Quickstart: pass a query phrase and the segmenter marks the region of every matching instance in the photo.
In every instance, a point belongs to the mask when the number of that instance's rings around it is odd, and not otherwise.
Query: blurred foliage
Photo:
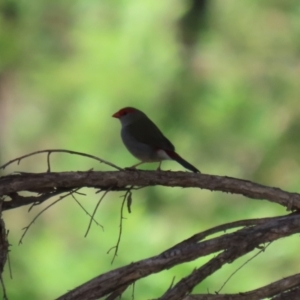
[[[91,153],[125,168],[137,162],[122,145],[119,135],[120,124],[110,116],[123,106],[135,106],[146,112],[159,126],[176,146],[179,153],[205,173],[239,177],[297,192],[300,188],[299,162],[300,94],[299,76],[300,72],[300,2],[295,0],[208,1],[199,14],[199,22],[188,19],[198,17],[191,10],[198,6],[193,2],[164,0],[107,0],[47,1],[1,0],[0,5],[0,121],[1,149],[0,158],[2,163],[32,151],[50,148],[62,148]],[[10,257],[13,275],[10,280],[8,267],[4,277],[9,299],[52,299],[99,274],[134,261],[155,255],[197,232],[222,223],[240,219],[266,217],[285,213],[284,209],[268,202],[254,201],[243,197],[190,189],[154,187],[134,192],[132,214],[127,213],[118,257],[111,266],[112,253],[106,252],[116,244],[120,215],[121,193],[108,194],[97,212],[97,220],[104,226],[104,230],[94,225],[87,238],[83,238],[89,219],[72,198],[67,198],[45,212],[29,231],[22,245],[17,246],[23,229],[43,207],[37,207],[29,213],[26,208],[4,212],[11,245]],[[275,243],[236,274],[226,285],[222,292],[240,292],[258,287],[299,271],[295,262],[298,256],[298,239],[290,238]],[[174,276],[178,280],[209,259],[205,258],[145,279],[135,285],[135,299],[154,298],[162,294],[169,286]],[[52,169],[56,171],[77,170],[107,170],[111,168],[80,157],[57,153],[52,160]],[[250,255],[224,268],[201,284],[196,290],[202,292],[218,290],[231,273],[250,257]],[[46,170],[46,157],[41,155],[26,160],[5,170],[4,174],[19,170],[37,172]],[[100,196],[87,189],[87,196],[78,196],[78,200],[91,212]],[[183,170],[176,162],[163,162],[164,169]],[[132,290],[128,290],[122,299],[131,299]],[[154,169],[157,165],[149,164],[142,168]],[[193,25],[198,26],[197,31],[190,30]]]

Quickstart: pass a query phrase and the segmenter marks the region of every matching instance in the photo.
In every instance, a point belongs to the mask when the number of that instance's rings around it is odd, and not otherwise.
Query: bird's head
[[[144,116],[145,116],[144,113],[137,109],[132,107],[126,107],[121,109],[111,116],[120,120],[123,126],[131,123],[138,120]]]
[[[118,111],[112,115],[112,117],[120,119],[121,118],[125,117],[125,116],[134,114],[138,110],[132,107],[125,107],[127,108],[123,108]]]

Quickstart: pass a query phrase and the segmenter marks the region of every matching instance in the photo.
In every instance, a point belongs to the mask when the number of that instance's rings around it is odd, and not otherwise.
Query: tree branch
[[[124,190],[129,186],[142,187],[158,185],[173,187],[190,187],[243,195],[250,198],[260,200],[264,199],[284,206],[289,210],[300,210],[300,195],[296,193],[287,192],[278,188],[270,187],[244,180],[230,177],[201,174],[197,174],[186,172],[154,171],[134,170],[123,171],[97,172],[93,171],[81,172],[41,173],[34,174],[30,173],[8,175],[0,178],[0,197],[6,195],[22,191],[35,190],[41,190],[49,188],[53,190],[62,189],[69,189],[85,187],[91,187],[103,190],[108,190],[115,191]],[[8,204],[8,202],[3,202],[3,210],[11,208],[13,204]]]
[[[175,246],[159,255],[110,271],[91,280],[60,297],[56,300],[90,300],[99,298],[107,295],[142,278],[164,270],[169,269],[178,264],[196,259],[216,252],[224,251],[187,277],[183,279],[167,292],[161,299],[181,299],[196,285],[218,269],[223,265],[230,262],[260,246],[262,244],[268,242],[300,232],[300,215],[288,215],[290,216],[272,218],[266,221],[262,224],[255,225],[251,227],[246,227],[233,233],[225,234],[219,237],[208,240],[179,247]]]
[[[283,299],[298,299],[296,295],[300,296],[300,292],[299,288],[291,289],[295,287],[300,286],[300,274],[296,274],[283,279],[277,281],[258,289],[253,290],[249,292],[234,294],[223,294],[215,295],[199,294],[189,295],[183,298],[183,300],[252,300],[263,299],[271,297],[283,291],[289,291],[276,296],[272,299],[276,300]],[[283,296],[288,298],[282,298]],[[287,290],[293,289],[290,291]]]
[[[134,284],[137,280],[170,268],[182,263],[192,261],[198,258],[215,253],[216,256],[168,289],[160,299],[168,300],[191,299],[227,300],[232,299],[238,299],[249,300],[277,296],[273,299],[288,299],[299,294],[300,280],[300,273],[249,292],[228,295],[224,294],[191,295],[192,289],[206,278],[218,270],[225,264],[229,263],[257,248],[262,249],[261,244],[268,243],[300,232],[300,194],[287,192],[280,189],[266,186],[249,181],[230,177],[182,172],[131,170],[124,170],[99,158],[87,154],[65,150],[53,149],[34,152],[11,161],[3,166],[3,168],[14,162],[18,162],[26,157],[41,153],[47,153],[47,173],[19,173],[0,177],[0,202],[3,210],[11,209],[30,204],[37,205],[53,197],[65,193],[63,197],[83,187],[90,187],[106,193],[116,191],[126,191],[122,208],[126,201],[129,212],[131,204],[131,190],[145,187],[158,185],[170,187],[189,187],[242,195],[249,198],[260,200],[267,200],[281,205],[290,210],[298,211],[286,216],[238,221],[218,226],[196,234],[172,247],[158,255],[111,271],[101,275],[78,287],[58,298],[60,300],[91,300],[106,296],[109,299],[114,299],[122,294],[129,285]],[[50,172],[50,156],[52,152],[61,152],[79,155],[95,159],[119,170],[118,171],[102,172],[91,171],[81,172]],[[234,232],[226,233],[214,238],[208,239],[209,236],[227,230],[235,230]],[[38,193],[38,196],[24,196],[20,193],[28,191]],[[92,213],[90,222],[95,221]],[[120,240],[119,234],[116,250]],[[123,230],[120,226],[120,235]]]

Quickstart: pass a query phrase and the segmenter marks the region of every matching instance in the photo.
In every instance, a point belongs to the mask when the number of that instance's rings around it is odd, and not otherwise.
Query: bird
[[[138,109],[131,107],[125,107],[113,114],[112,117],[119,119],[121,123],[121,137],[124,144],[130,153],[140,161],[140,162],[129,168],[134,169],[141,164],[149,162],[159,162],[158,170],[160,170],[161,164],[163,160],[174,160],[187,169],[196,173],[201,173],[198,169],[185,160],[178,154],[175,151],[175,147],[163,134],[160,130],[147,116],[147,115]]]

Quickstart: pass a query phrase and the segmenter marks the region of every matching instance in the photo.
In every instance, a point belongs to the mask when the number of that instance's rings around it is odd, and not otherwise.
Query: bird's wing
[[[173,151],[175,151],[175,147],[174,146],[163,134],[159,129],[149,118],[144,118],[146,119],[138,121],[138,127],[137,124],[128,124],[127,129],[134,138],[138,141],[145,144],[153,146],[155,148]]]

